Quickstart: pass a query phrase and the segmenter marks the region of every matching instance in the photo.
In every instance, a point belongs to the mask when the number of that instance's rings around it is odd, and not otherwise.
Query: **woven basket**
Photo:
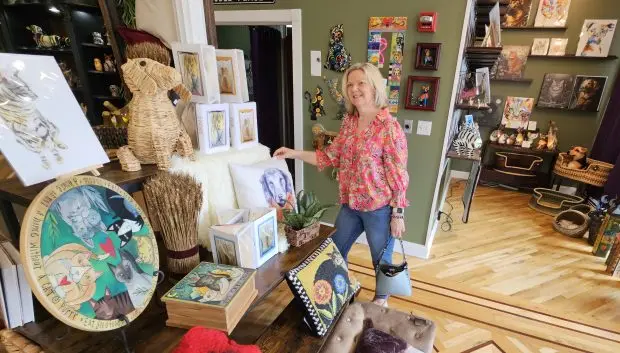
[[[576,210],[570,209],[559,213],[555,218],[553,224],[553,228],[560,233],[567,236],[574,238],[582,238],[587,230],[588,228],[588,223],[587,216],[581,212]],[[569,221],[577,226],[575,227],[566,227],[561,224],[562,221]]]
[[[316,222],[311,225],[303,229],[299,230],[295,230],[287,225],[285,228],[285,233],[288,241],[291,246],[296,247],[301,246],[317,237],[319,234],[320,226],[320,222]]]
[[[122,146],[127,145],[127,127],[123,127],[105,126],[101,125],[99,126],[94,126],[93,130],[98,139],[105,150],[117,149]]]
[[[541,188],[535,188],[528,205],[533,209],[546,214],[553,216],[574,206],[583,203],[584,199],[578,196],[565,194],[551,189]]]
[[[569,162],[570,158],[567,153],[560,153],[556,161],[554,168],[554,174],[570,179],[588,184],[599,187],[604,186],[614,165],[593,159],[587,157],[587,165],[586,169],[570,169],[565,166],[565,160]]]
[[[508,152],[495,152],[495,170],[502,173],[519,176],[531,177],[535,177],[543,160],[543,158],[536,156],[527,154]]]

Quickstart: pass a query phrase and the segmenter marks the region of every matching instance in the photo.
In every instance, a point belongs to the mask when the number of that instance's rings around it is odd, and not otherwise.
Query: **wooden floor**
[[[552,218],[528,208],[529,195],[495,188],[481,187],[477,190],[468,224],[461,224],[462,206],[460,199],[464,184],[456,183],[449,199],[454,208],[451,217],[455,220],[451,232],[438,232],[428,260],[409,258],[414,288],[413,297],[392,299],[390,303],[393,307],[426,315],[437,323],[440,329],[436,342],[436,349],[441,352],[620,352],[620,281],[604,274],[604,260],[590,255],[591,248],[585,240],[572,239],[554,232],[551,226]],[[359,244],[354,246],[349,256],[351,270],[362,277],[367,297],[371,297],[374,286],[370,258],[367,247]],[[446,205],[444,211],[451,208]]]

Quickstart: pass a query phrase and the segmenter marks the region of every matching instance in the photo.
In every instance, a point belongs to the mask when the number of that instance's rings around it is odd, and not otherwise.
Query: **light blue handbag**
[[[389,242],[383,249],[379,258],[379,263],[375,265],[376,281],[376,295],[388,295],[411,296],[412,292],[411,282],[407,263],[404,250],[404,245],[402,239],[398,239],[400,243],[402,252],[403,260],[402,264],[387,264],[381,260]]]

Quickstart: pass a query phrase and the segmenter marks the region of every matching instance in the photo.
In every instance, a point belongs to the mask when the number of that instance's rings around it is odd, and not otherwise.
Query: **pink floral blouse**
[[[317,166],[320,171],[329,165],[338,169],[340,204],[347,204],[353,209],[361,211],[372,211],[389,204],[393,207],[406,207],[410,204],[406,198],[406,192],[409,182],[409,176],[407,170],[408,151],[406,138],[400,125],[396,119],[390,115],[387,109],[383,109],[363,132],[357,134],[357,128],[359,119],[358,115],[346,115],[338,134],[331,144],[322,151],[317,150]]]

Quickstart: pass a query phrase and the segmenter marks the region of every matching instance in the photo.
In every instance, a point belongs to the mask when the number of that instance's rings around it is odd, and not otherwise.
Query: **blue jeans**
[[[394,239],[391,235],[390,223],[391,219],[392,207],[388,205],[373,211],[364,212],[351,209],[348,205],[343,204],[337,217],[335,226],[336,230],[332,237],[335,244],[346,262],[348,253],[355,242],[362,232],[365,232],[370,249],[373,266],[381,260],[386,263],[392,263],[392,258],[394,243]],[[385,246],[386,250],[380,260],[379,257]],[[388,296],[377,296],[375,298],[386,299]]]

